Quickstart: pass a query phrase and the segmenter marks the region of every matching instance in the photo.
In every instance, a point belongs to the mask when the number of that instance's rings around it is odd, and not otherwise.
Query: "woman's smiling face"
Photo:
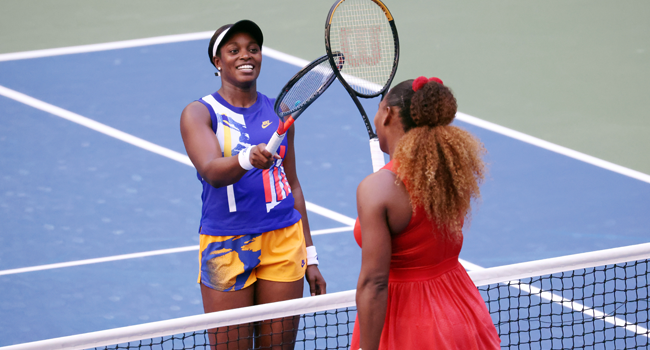
[[[221,71],[221,78],[235,86],[248,85],[255,82],[260,72],[262,60],[261,48],[253,37],[250,34],[243,32],[233,34],[220,48],[220,56],[215,56],[215,64]]]

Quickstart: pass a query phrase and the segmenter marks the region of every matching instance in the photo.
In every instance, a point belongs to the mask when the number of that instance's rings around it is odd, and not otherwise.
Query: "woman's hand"
[[[306,278],[309,284],[311,296],[322,295],[326,294],[326,282],[321,274],[317,265],[308,265],[306,272]]]
[[[258,145],[251,148],[250,155],[250,161],[252,165],[256,168],[261,169],[268,169],[272,166],[274,161],[281,158],[278,154],[274,155],[270,153],[270,152],[266,150],[266,144],[263,143]]]

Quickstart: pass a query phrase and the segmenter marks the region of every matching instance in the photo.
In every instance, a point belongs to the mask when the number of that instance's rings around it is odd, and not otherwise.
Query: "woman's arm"
[[[206,106],[196,101],[189,104],[183,111],[181,115],[180,125],[181,133],[188,156],[203,179],[216,188],[230,185],[236,183],[247,172],[240,165],[238,157],[222,157],[222,151],[217,138],[212,129],[210,114]],[[274,157],[264,149],[265,144],[252,147],[250,154],[250,162],[255,168],[266,169],[273,165]]]
[[[378,348],[386,314],[388,291],[388,283],[391,254],[391,234],[388,225],[388,217],[387,213],[390,189],[394,184],[394,179],[388,171],[380,171],[369,176],[360,183],[357,190],[357,208],[362,235],[362,264],[357,286],[356,299],[360,329],[360,345],[363,350],[374,350]]]
[[[297,174],[296,168],[294,142],[295,127],[293,124],[287,132],[287,136],[288,148],[287,153],[283,162],[285,171],[289,182],[294,199],[294,207],[301,215],[306,246],[308,247],[313,245],[304,197]],[[308,265],[306,273],[306,277],[310,287],[310,292],[312,296],[317,295],[326,294],[326,283],[319,270],[317,265]]]

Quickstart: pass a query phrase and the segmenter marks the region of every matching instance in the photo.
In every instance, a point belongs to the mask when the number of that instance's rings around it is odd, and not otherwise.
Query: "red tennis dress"
[[[457,350],[500,349],[500,339],[483,299],[458,259],[462,244],[462,237],[456,240],[443,238],[437,228],[427,217],[423,208],[417,208],[405,230],[392,238],[392,252],[389,276],[387,308],[379,349],[383,350],[416,349],[452,349]],[[353,331],[351,350],[359,349],[360,332],[358,318]],[[361,230],[357,219],[354,229],[354,235],[357,242],[361,247]],[[392,171],[392,161],[383,168]]]

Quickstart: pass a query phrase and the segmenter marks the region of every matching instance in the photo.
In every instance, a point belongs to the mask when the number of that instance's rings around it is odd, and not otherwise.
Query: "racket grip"
[[[271,154],[275,155],[277,150],[284,138],[286,134],[286,133],[281,134],[281,135],[276,131],[271,138],[266,147],[266,150],[270,152]]]
[[[370,146],[371,156],[373,168],[373,172],[376,172],[382,168],[385,164],[384,154],[381,150],[378,138],[373,138],[369,140]]]

